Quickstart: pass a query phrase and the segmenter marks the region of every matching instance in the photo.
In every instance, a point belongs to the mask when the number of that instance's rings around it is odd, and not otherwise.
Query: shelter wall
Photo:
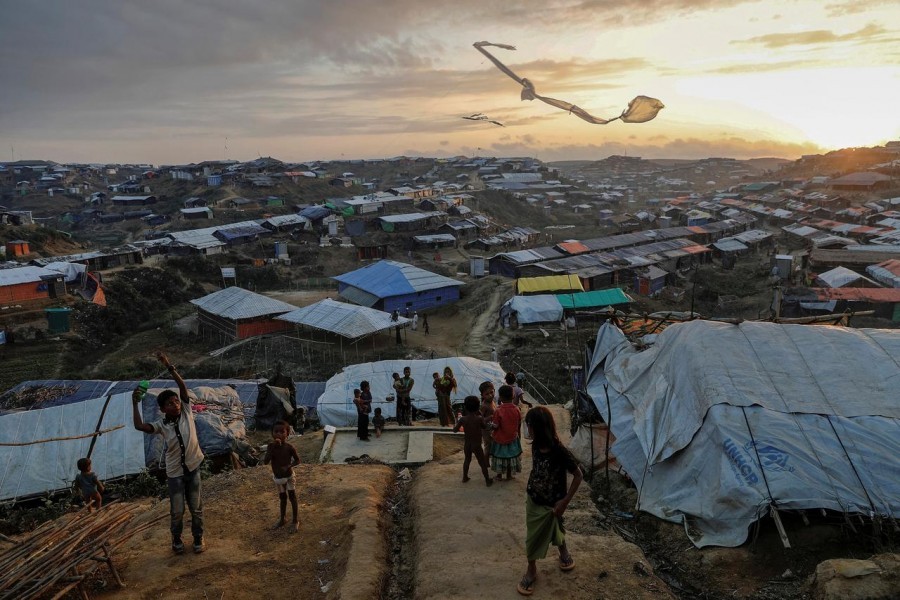
[[[238,339],[273,333],[292,331],[294,327],[292,323],[277,320],[268,317],[258,320],[250,320],[237,322],[237,333]]]
[[[434,308],[458,301],[460,296],[459,287],[455,286],[450,286],[430,290],[385,298],[380,301],[375,307],[388,312],[399,310],[402,315],[407,308],[417,311]]]
[[[50,298],[48,282],[39,281],[41,282],[31,282],[4,286],[0,287],[0,302],[16,302],[36,300]]]

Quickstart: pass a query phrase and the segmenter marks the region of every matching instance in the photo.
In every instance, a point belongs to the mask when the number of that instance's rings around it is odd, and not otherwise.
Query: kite
[[[490,119],[482,113],[476,113],[471,115],[460,117],[467,120],[480,121],[484,121],[503,127],[506,125],[498,121]]]
[[[662,102],[657,99],[641,95],[634,98],[619,116],[609,119],[604,119],[593,116],[581,108],[568,102],[539,95],[534,86],[527,78],[521,78],[483,47],[491,46],[509,50],[517,50],[514,46],[483,41],[472,44],[476,49],[486,57],[499,69],[522,86],[521,95],[521,100],[538,100],[566,111],[592,124],[606,124],[618,119],[627,123],[641,123],[653,120],[664,106]]]

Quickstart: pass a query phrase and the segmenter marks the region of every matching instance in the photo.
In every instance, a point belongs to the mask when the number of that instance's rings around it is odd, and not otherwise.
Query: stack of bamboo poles
[[[86,508],[72,515],[42,524],[25,539],[17,542],[0,554],[0,600],[25,600],[35,598],[61,598],[74,588],[85,599],[89,598],[84,581],[102,564],[106,564],[118,585],[124,587],[112,561],[112,551],[134,535],[145,530],[166,515],[137,524],[133,523],[134,515],[129,507],[123,504],[111,504],[92,514]]]

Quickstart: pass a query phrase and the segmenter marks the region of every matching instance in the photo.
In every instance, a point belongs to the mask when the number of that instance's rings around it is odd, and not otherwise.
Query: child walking
[[[532,595],[536,579],[536,560],[545,558],[550,544],[558,546],[560,571],[571,571],[576,565],[566,545],[563,515],[583,480],[583,472],[578,462],[571,453],[559,440],[552,413],[546,407],[538,406],[529,410],[525,417],[525,426],[532,441],[532,457],[533,463],[526,490],[526,543],[527,571],[517,586],[517,591],[523,595]],[[572,482],[567,486],[567,474],[572,474]]]
[[[88,508],[88,512],[92,512],[95,508],[99,510],[102,504],[102,498],[101,494],[104,490],[104,486],[97,476],[92,470],[92,461],[88,458],[82,458],[77,461],[77,466],[80,472],[75,479],[75,484],[79,490]]]
[[[292,520],[291,533],[296,533],[299,528],[297,496],[296,498],[294,467],[300,464],[299,456],[295,447],[286,441],[291,427],[287,421],[279,421],[274,424],[272,432],[272,442],[268,445],[263,462],[272,465],[273,481],[279,494],[280,506],[280,520],[273,526],[273,530],[285,526],[286,508],[287,499],[290,499],[292,510]]]
[[[491,467],[497,473],[496,480],[501,481],[505,470],[507,480],[513,479],[512,472],[521,473],[521,463],[520,458],[522,451],[519,434],[521,416],[518,409],[513,402],[513,391],[510,386],[502,385],[499,390],[500,405],[493,416],[493,441],[491,451]]]
[[[468,473],[473,453],[482,471],[487,486],[491,486],[493,482],[488,472],[488,463],[482,448],[482,431],[490,428],[483,419],[479,410],[479,399],[475,396],[467,396],[464,400],[465,414],[458,420],[453,429],[454,433],[464,430],[464,450],[463,483],[470,481]]]

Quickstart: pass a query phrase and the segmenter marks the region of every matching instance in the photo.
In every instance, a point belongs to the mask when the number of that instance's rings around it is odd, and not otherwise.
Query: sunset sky
[[[900,4],[895,0],[536,0],[429,0],[191,0],[0,0],[0,160],[41,158],[60,161],[177,163],[226,158],[246,160],[262,155],[290,161],[406,155],[443,156],[463,155],[536,156],[542,160],[599,159],[614,153],[656,158],[799,156],[843,147],[873,145],[900,138]],[[666,105],[655,120],[642,124],[592,125],[547,104],[519,100],[520,87],[471,47],[477,40],[511,44],[518,50],[489,49],[518,74],[531,80],[540,94],[572,102],[600,117],[615,117],[639,94],[656,97]],[[478,111],[504,123],[505,127],[460,118]]]

